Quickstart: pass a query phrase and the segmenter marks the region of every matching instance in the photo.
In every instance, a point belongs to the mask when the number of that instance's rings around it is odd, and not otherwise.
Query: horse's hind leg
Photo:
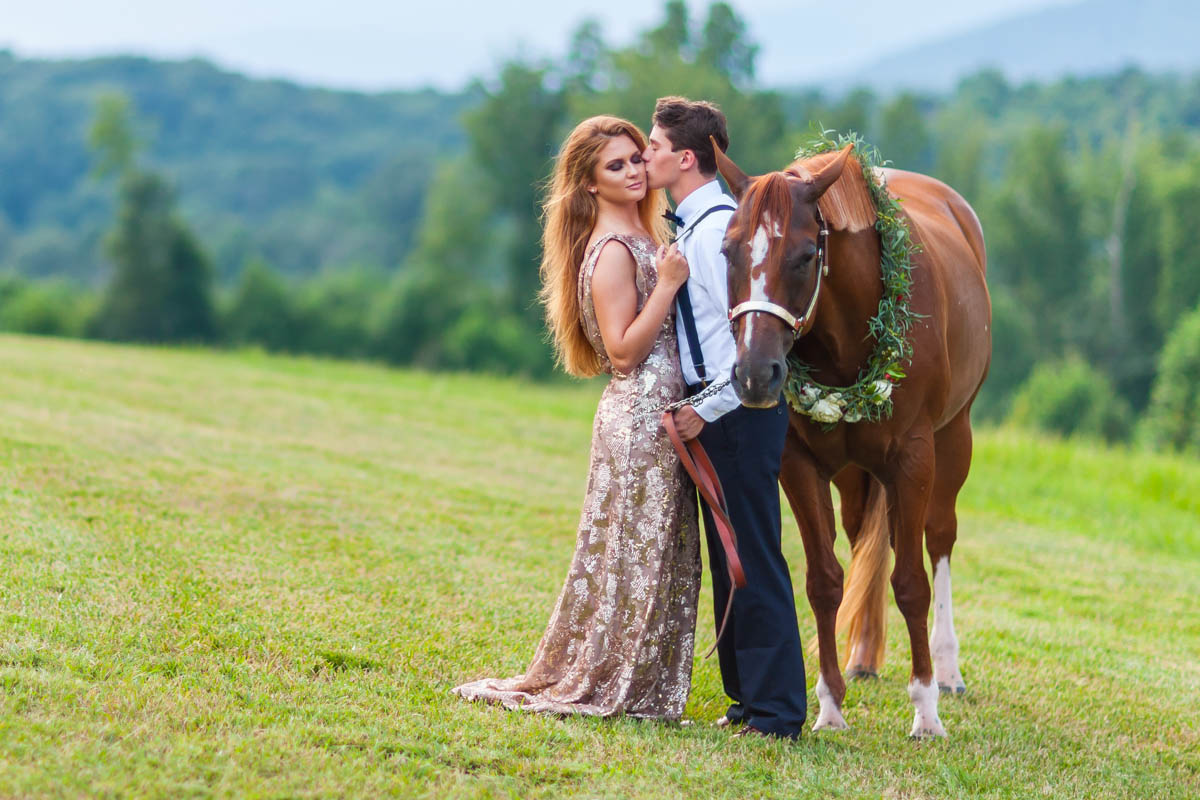
[[[934,476],[934,435],[930,427],[911,432],[885,478],[889,505],[888,519],[894,544],[895,562],[891,580],[895,598],[907,625],[912,655],[912,672],[908,693],[914,708],[913,737],[944,736],[945,732],[938,717],[938,690],[934,682],[928,635],[928,616],[930,600],[930,588],[921,545]]]
[[[934,676],[942,693],[964,693],[966,688],[958,665],[958,643],[954,628],[951,589],[951,556],[957,533],[956,499],[969,471],[972,449],[972,437],[968,410],[964,409],[951,423],[935,434],[936,472],[926,522],[926,546],[933,568],[934,612],[930,647],[933,659]]]

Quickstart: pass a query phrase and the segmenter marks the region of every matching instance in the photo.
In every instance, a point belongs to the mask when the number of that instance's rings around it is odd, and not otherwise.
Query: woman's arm
[[[603,246],[592,276],[592,294],[597,320],[606,351],[614,369],[622,373],[628,373],[645,359],[651,350],[678,291],[688,277],[687,263],[675,245],[660,247],[657,256],[659,279],[641,312],[637,314],[636,263],[631,253],[623,244],[610,241]]]

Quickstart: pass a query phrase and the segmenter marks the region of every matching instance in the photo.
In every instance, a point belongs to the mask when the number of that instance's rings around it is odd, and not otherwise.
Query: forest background
[[[244,77],[199,60],[168,62],[136,57],[31,61],[0,50],[0,330],[73,337],[238,347],[381,361],[430,369],[485,371],[556,380],[536,295],[541,190],[557,146],[576,121],[594,113],[618,113],[648,127],[655,97],[672,93],[716,101],[729,116],[732,157],[751,174],[783,167],[812,128],[859,132],[898,167],[935,175],[957,189],[977,209],[987,238],[994,319],[994,364],[975,416],[1156,448],[1200,451],[1200,255],[1191,232],[1200,215],[1200,74],[1152,74],[1132,68],[1105,75],[1013,84],[998,71],[977,72],[943,93],[766,88],[755,77],[758,49],[734,7],[718,1],[692,19],[684,2],[666,2],[661,21],[626,44],[612,45],[597,22],[582,22],[557,60],[509,60],[462,92],[343,92]]]

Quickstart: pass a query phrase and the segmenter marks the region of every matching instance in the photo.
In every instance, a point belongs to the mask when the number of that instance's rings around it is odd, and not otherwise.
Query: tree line
[[[432,166],[419,209],[396,223],[412,226],[411,244],[399,262],[359,260],[297,280],[260,252],[249,252],[237,274],[218,282],[210,253],[184,222],[169,181],[137,161],[138,121],[128,104],[110,97],[96,108],[92,125],[96,184],[117,197],[115,218],[101,246],[113,270],[103,291],[61,281],[0,280],[0,328],[143,341],[193,341],[360,358],[438,369],[478,369],[546,378],[554,373],[536,303],[540,192],[558,143],[575,122],[593,113],[616,113],[646,125],[656,97],[675,93],[716,101],[729,116],[732,156],[751,174],[780,168],[810,126],[860,133],[898,167],[933,174],[958,189],[979,212],[987,241],[993,306],[994,363],[975,416],[1170,448],[1200,448],[1200,252],[1191,246],[1191,224],[1200,213],[1200,78],[1146,75],[1135,70],[1094,78],[1014,86],[994,71],[969,76],[947,97],[907,93],[881,98],[865,88],[834,96],[818,90],[768,91],[755,82],[756,48],[734,8],[714,2],[701,19],[690,19],[686,3],[666,2],[662,20],[625,46],[610,46],[597,22],[585,22],[573,33],[562,57],[546,62],[511,60],[470,90],[475,99],[460,118],[466,146]]]

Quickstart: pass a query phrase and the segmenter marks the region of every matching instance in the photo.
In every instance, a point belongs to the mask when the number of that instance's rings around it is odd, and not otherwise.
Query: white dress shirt
[[[690,298],[707,380],[710,383],[730,377],[736,354],[736,346],[728,321],[728,266],[720,250],[727,225],[732,215],[731,211],[715,211],[691,228],[709,208],[721,205],[736,206],[736,202],[722,192],[718,182],[714,180],[691,192],[677,207],[676,214],[685,221],[678,229],[680,248],[689,265],[690,275],[686,285]],[[694,409],[707,422],[712,422],[741,405],[731,383],[716,394],[697,403]],[[684,379],[691,386],[701,381],[695,369],[681,314],[677,307],[676,328]]]

